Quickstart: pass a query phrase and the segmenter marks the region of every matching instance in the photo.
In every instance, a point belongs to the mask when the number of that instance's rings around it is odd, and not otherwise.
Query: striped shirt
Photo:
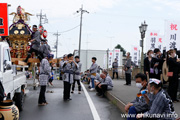
[[[175,116],[172,115],[175,115],[175,112],[172,101],[169,95],[162,89],[155,95],[154,101],[153,99],[152,104],[152,106],[151,104],[150,110],[144,113],[144,118],[150,117],[152,118],[156,118],[160,120],[175,120]]]

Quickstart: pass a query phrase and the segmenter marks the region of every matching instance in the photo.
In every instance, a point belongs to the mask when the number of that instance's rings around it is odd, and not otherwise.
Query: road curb
[[[124,108],[126,104],[119,99],[115,96],[109,91],[106,92],[106,97],[115,105],[121,110],[121,113],[122,111],[125,115],[126,112]]]

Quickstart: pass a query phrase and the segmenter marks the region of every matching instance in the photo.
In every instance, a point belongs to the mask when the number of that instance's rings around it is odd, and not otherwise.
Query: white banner
[[[147,31],[146,44],[146,52],[149,50],[155,50],[153,49],[158,48],[163,45],[161,44],[163,43],[159,42],[159,30],[150,30],[152,31]]]
[[[139,47],[137,46],[132,46],[131,51],[132,60],[134,63],[134,64],[138,65],[139,57]]]
[[[165,42],[166,50],[173,49],[175,48],[180,49],[180,21],[165,21]]]
[[[113,63],[116,57],[118,64],[119,67],[120,65],[120,61],[121,63],[120,56],[120,49],[114,49],[114,55],[113,59],[114,57],[113,61]]]
[[[163,51],[164,43],[164,36],[160,35],[158,37],[157,48],[159,48],[161,52]]]
[[[112,68],[113,56],[113,52],[111,51],[109,51],[108,56],[108,67],[111,68]]]
[[[107,67],[107,54],[104,54],[104,58],[103,69],[106,69]]]

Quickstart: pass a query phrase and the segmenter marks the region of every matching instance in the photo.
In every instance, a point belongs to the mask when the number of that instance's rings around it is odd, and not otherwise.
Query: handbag
[[[150,73],[154,73],[154,69],[152,68],[150,68]]]
[[[173,76],[173,72],[168,72],[167,75],[168,77],[172,77]]]

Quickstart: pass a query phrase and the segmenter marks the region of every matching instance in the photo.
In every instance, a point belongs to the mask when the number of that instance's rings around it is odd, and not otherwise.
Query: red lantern
[[[30,46],[27,46],[26,49],[28,52],[30,50]]]
[[[39,31],[42,36],[44,29],[42,25],[40,26],[39,27]]]
[[[44,30],[43,35],[44,38],[48,37],[47,36],[47,32],[48,31]]]

